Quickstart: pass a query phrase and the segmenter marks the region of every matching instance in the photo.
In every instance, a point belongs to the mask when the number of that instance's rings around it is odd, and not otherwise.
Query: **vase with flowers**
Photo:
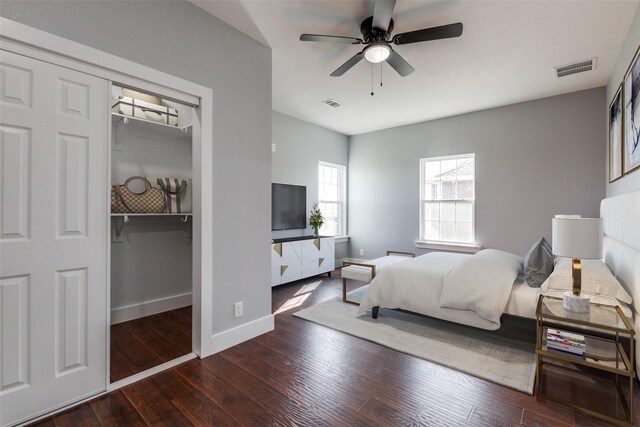
[[[316,202],[310,212],[309,223],[313,230],[314,236],[319,236],[319,230],[322,226],[324,222],[324,219],[320,210]]]

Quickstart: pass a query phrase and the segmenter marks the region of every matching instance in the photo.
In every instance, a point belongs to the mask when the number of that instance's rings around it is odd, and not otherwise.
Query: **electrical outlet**
[[[360,256],[363,256],[364,254],[364,249],[360,249],[359,252]]]
[[[242,301],[240,302],[236,302],[234,305],[235,312],[235,316],[236,318],[242,316],[243,316],[243,303]]]
[[[276,145],[277,144],[273,143],[271,144],[272,150],[272,152],[276,152]]]

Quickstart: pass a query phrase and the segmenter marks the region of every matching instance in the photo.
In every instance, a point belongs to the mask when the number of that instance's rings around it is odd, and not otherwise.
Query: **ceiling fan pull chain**
[[[383,71],[382,62],[380,62],[380,84],[381,88],[383,86],[382,79],[382,75]]]
[[[372,62],[371,67],[371,96],[375,95],[374,94],[373,88],[374,70],[374,66]]]

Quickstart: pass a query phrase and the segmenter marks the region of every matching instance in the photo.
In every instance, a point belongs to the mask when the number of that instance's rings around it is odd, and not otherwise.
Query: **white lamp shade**
[[[584,259],[601,259],[603,255],[602,243],[603,237],[603,226],[602,219],[598,218],[580,218],[564,216],[553,218],[552,223],[552,250],[554,255],[561,257],[566,257]]]

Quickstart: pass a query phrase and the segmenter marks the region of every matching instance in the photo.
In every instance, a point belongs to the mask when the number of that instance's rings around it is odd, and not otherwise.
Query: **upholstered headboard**
[[[640,344],[637,339],[640,332],[640,190],[618,196],[603,199],[601,203],[600,214],[603,219],[604,227],[604,240],[603,244],[605,261],[613,273],[632,296],[635,315],[636,347],[636,374],[640,374]]]

